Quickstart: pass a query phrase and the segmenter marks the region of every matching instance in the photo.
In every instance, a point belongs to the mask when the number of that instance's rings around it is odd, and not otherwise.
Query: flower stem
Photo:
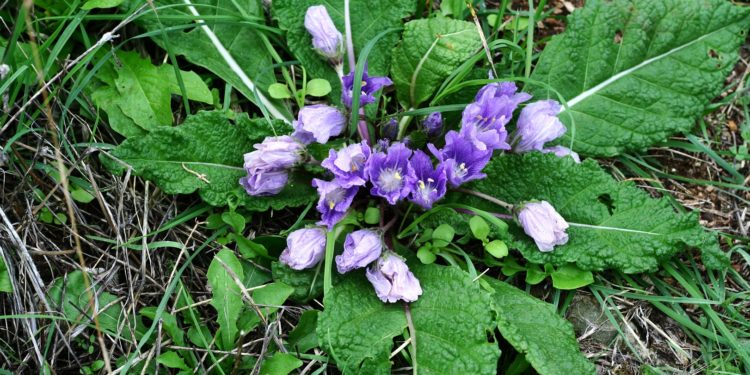
[[[513,213],[514,206],[508,203],[486,194],[474,190],[466,189],[456,189],[456,191],[465,193],[473,195],[483,199],[500,206]]]
[[[347,54],[349,65],[349,71],[354,73],[355,67],[355,60],[353,44],[352,37],[351,25],[350,12],[350,0],[344,0],[345,10],[345,28],[346,38]]]
[[[406,129],[412,117],[407,115],[401,118],[398,125],[398,131],[397,140],[401,140],[404,137]],[[410,108],[409,111],[413,110],[413,108]]]
[[[333,230],[327,232],[325,255],[324,263],[324,297],[329,295],[329,292],[332,286],[332,269],[334,252],[334,248],[336,236],[336,228]]]

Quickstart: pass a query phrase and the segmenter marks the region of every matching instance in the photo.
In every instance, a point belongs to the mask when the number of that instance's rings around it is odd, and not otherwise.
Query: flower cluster
[[[250,195],[266,195],[279,193],[287,182],[289,170],[303,161],[306,146],[314,142],[325,144],[342,133],[348,122],[346,116],[359,116],[360,142],[346,145],[338,149],[330,148],[328,155],[320,164],[329,178],[316,178],[311,181],[320,196],[316,207],[320,217],[316,227],[295,230],[287,237],[287,246],[279,260],[295,270],[310,268],[322,261],[326,251],[327,232],[338,232],[337,225],[347,216],[357,196],[364,191],[371,198],[380,200],[381,213],[385,204],[394,206],[405,200],[428,210],[445,195],[448,189],[485,177],[483,170],[496,153],[510,151],[519,153],[536,151],[554,154],[561,157],[570,156],[579,161],[577,154],[562,146],[544,147],[563,135],[566,129],[557,116],[562,108],[556,101],[546,100],[529,103],[522,109],[512,139],[507,128],[519,106],[533,98],[529,94],[520,92],[513,82],[494,82],[481,88],[473,101],[463,111],[459,128],[444,133],[443,118],[439,112],[428,115],[418,123],[430,142],[424,150],[413,147],[403,135],[408,121],[396,122],[394,118],[380,127],[379,139],[373,141],[363,113],[351,113],[354,83],[354,70],[346,75],[341,74],[343,111],[331,106],[319,104],[306,106],[300,110],[291,135],[268,138],[255,146],[255,151],[245,155],[245,168],[249,175],[239,181]],[[337,270],[343,274],[363,267],[377,294],[383,302],[415,301],[422,292],[421,286],[402,258],[387,247],[383,238],[388,228],[381,223],[381,229],[362,228],[347,234],[342,253],[335,258]],[[542,251],[548,251],[567,242],[567,223],[547,201],[526,203],[514,209],[519,223]],[[342,55],[342,38],[323,6],[308,8],[304,24],[311,35],[314,48],[339,69]],[[361,107],[374,103],[378,92],[393,83],[388,77],[369,76],[365,65],[359,98]]]

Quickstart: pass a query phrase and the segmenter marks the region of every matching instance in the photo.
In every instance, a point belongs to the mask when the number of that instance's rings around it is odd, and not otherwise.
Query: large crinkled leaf
[[[422,266],[412,265],[414,273],[420,281],[424,294],[410,306],[414,326],[416,333],[418,370],[420,374],[495,374],[499,352],[496,344],[487,342],[487,332],[492,331],[495,324],[490,309],[490,296],[464,272],[455,268],[434,265]],[[339,367],[354,373],[390,373],[389,355],[394,348],[393,339],[408,334],[407,322],[403,303],[389,304],[383,303],[376,297],[371,285],[360,273],[343,278],[332,290],[325,300],[326,309],[320,314],[317,331],[323,349],[327,350],[336,361]]]
[[[595,374],[596,370],[595,366],[584,357],[580,351],[572,325],[557,314],[553,306],[534,297],[501,281],[490,279],[485,279],[495,291],[492,297],[492,305],[497,314],[497,324],[501,334],[517,351],[524,354],[526,359],[540,375],[548,375]]]
[[[311,37],[304,27],[304,19],[307,8],[316,5],[324,5],[339,31],[344,35],[344,1],[320,0],[274,0],[272,4],[274,18],[278,20],[280,28],[286,31],[288,46],[307,71],[308,77],[323,78],[332,84],[331,98],[335,101],[340,101],[341,84],[332,66],[313,49]],[[415,12],[416,2],[399,0],[370,1],[366,0],[351,0],[350,5],[351,25],[355,55],[357,55],[366,44],[383,31],[401,26],[402,20]],[[369,55],[368,62],[369,74],[379,76],[386,75],[389,69],[392,47],[398,42],[398,33],[394,32],[385,36],[378,41]]]
[[[231,250],[223,250],[216,254],[209,267],[207,273],[207,279],[210,286],[212,295],[211,304],[217,311],[217,321],[220,327],[218,343],[220,348],[227,350],[232,348],[239,333],[237,322],[244,305],[240,283],[244,276],[242,265],[239,260]]]
[[[434,92],[450,74],[457,67],[481,48],[481,40],[475,25],[468,22],[441,17],[416,20],[406,23],[402,41],[393,51],[392,77],[396,86],[399,101],[405,106],[414,108],[432,96]]]
[[[222,112],[200,112],[196,115],[188,117],[183,125],[176,127],[160,127],[142,137],[127,139],[110,153],[120,162],[108,163],[116,170],[123,170],[121,162],[132,167],[135,174],[152,181],[168,194],[189,194],[199,190],[204,201],[215,206],[225,205],[231,199],[251,210],[262,211],[272,208],[276,209],[307,204],[316,198],[315,190],[311,187],[308,179],[301,175],[293,173],[287,187],[276,196],[254,197],[247,195],[239,184],[239,179],[247,174],[243,168],[243,154],[253,150],[253,145],[274,134],[285,134],[291,129],[277,120],[270,125],[265,119],[248,119],[246,115],[237,115],[234,124]]]
[[[726,259],[719,249],[717,239],[700,226],[697,213],[678,214],[666,199],[655,199],[636,187],[632,181],[618,182],[590,159],[578,165],[570,158],[559,158],[554,155],[535,153],[513,154],[497,157],[483,170],[489,177],[466,186],[512,204],[534,200],[547,200],[569,222],[583,225],[572,224],[568,230],[569,240],[566,245],[556,247],[552,252],[542,253],[516,223],[510,223],[510,231],[516,239],[514,246],[520,250],[525,258],[534,263],[551,263],[555,265],[575,263],[583,270],[617,269],[629,273],[643,272],[656,269],[659,262],[687,249],[700,248],[708,265],[717,266]],[[462,194],[452,194],[451,199],[489,211],[502,212],[501,208],[479,198]]]
[[[264,25],[262,6],[258,0],[192,0],[192,4],[202,17],[208,27],[245,73],[261,92],[266,92],[269,85],[275,82],[272,59],[267,47],[262,41],[261,31],[253,23]],[[171,53],[182,56],[192,63],[204,67],[234,87],[248,99],[258,104],[255,94],[230,67],[227,61],[221,55],[214,44],[197,23],[191,24],[195,27],[184,30],[185,25],[190,26],[190,20],[195,18],[183,0],[157,0],[153,2],[158,10],[159,20],[151,12],[138,19],[139,24],[151,33],[152,40]],[[271,101],[281,112],[288,115],[289,111],[276,101]],[[140,6],[141,2],[130,0],[128,8]],[[169,27],[174,29],[165,32]]]
[[[573,135],[575,151],[591,155],[612,156],[625,152],[641,150],[677,132],[689,130],[708,102],[720,93],[726,76],[737,60],[739,46],[743,43],[748,25],[750,9],[737,7],[724,0],[616,0],[612,1],[592,0],[569,17],[566,31],[552,39],[543,52],[531,78],[549,85],[533,86],[532,91],[537,99],[547,97],[558,99],[553,90],[558,91],[571,107],[559,115],[569,129],[563,144],[567,144]],[[575,121],[575,135],[571,126]]]

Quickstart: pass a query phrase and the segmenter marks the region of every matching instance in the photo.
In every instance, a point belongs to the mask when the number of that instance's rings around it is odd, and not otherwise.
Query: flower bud
[[[292,135],[304,143],[308,144],[314,141],[323,144],[327,143],[330,138],[341,134],[346,124],[346,118],[337,108],[320,104],[316,105],[306,106],[298,112],[298,120],[294,122],[295,131]]]
[[[377,259],[381,254],[383,245],[381,235],[375,231],[370,229],[361,229],[353,232],[347,235],[344,244],[344,252],[335,258],[337,267],[339,273],[345,273],[358,268],[363,268]]]
[[[305,15],[304,26],[311,35],[313,46],[318,53],[330,60],[334,64],[340,62],[343,52],[343,36],[337,29],[327,11],[326,6],[319,5],[309,7]]]
[[[565,230],[569,227],[568,223],[564,220],[546,200],[539,202],[533,202],[525,204],[518,215],[518,219],[526,234],[531,237],[535,242],[540,251],[547,252],[552,251],[554,246],[566,244],[568,240],[568,236]]]
[[[266,170],[274,170],[290,168],[301,161],[301,155],[304,150],[304,146],[294,138],[290,136],[279,136],[275,137],[266,137],[262,143],[254,145],[256,151],[251,152],[244,155],[244,166],[248,171],[261,169]]]
[[[442,131],[443,121],[441,112],[434,112],[429,115],[423,120],[422,125],[428,137],[434,138],[440,135]]]
[[[288,180],[288,172],[284,170],[272,170],[268,171],[264,170],[255,170],[246,177],[240,178],[240,183],[249,195],[256,196],[275,195],[282,191],[286,185]]]
[[[387,122],[381,125],[381,130],[380,132],[382,137],[394,141],[397,139],[399,127],[397,120],[393,118]]]
[[[403,260],[396,254],[390,251],[386,253],[367,269],[366,276],[373,286],[379,299],[384,302],[388,302],[393,303],[402,300],[406,302],[415,302],[422,293],[422,289],[418,279],[413,274]]]
[[[542,150],[545,143],[549,142],[558,138],[566,132],[566,128],[560,121],[557,116],[561,109],[559,103],[553,100],[545,100],[532,103],[528,105],[524,108],[519,116],[517,130],[515,139],[521,139],[515,147],[515,151],[520,153],[535,150]]]
[[[326,233],[323,228],[317,227],[315,228],[306,228],[297,230],[288,235],[287,240],[287,247],[281,254],[279,258],[280,262],[296,270],[300,270],[310,268],[314,266],[324,257],[326,244]]]

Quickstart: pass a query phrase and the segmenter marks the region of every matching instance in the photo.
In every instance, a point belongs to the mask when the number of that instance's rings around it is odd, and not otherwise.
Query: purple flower
[[[467,106],[462,114],[462,132],[476,140],[478,149],[510,149],[510,145],[506,142],[507,138],[507,131],[504,127],[511,119],[515,110],[520,103],[529,99],[530,95],[523,93],[516,93],[516,85],[510,81],[500,83],[492,83],[485,86],[478,92],[474,102]]]
[[[348,188],[354,186],[361,186],[365,184],[367,180],[365,169],[366,164],[371,152],[370,148],[365,141],[347,146],[337,151],[329,149],[329,157],[324,160],[321,165],[325,168],[332,172],[339,184],[343,187]]]
[[[279,259],[281,263],[285,264],[291,268],[296,270],[300,270],[313,267],[322,259],[325,253],[326,239],[326,231],[322,228],[318,227],[316,228],[306,228],[297,230],[291,233],[287,238],[287,246],[281,254]]]
[[[569,226],[567,222],[563,219],[547,201],[533,202],[525,204],[518,215],[518,219],[526,234],[532,237],[540,251],[547,252],[552,251],[554,246],[566,244],[568,240],[568,235],[564,232]]]
[[[442,131],[443,123],[442,114],[439,112],[434,112],[429,115],[422,121],[422,125],[428,137],[436,137],[440,135]]]
[[[312,42],[314,47],[317,52],[335,63],[341,60],[343,52],[343,36],[337,29],[324,6],[320,5],[309,7],[305,15],[304,25],[307,30],[312,36]]]
[[[386,253],[367,269],[366,276],[373,286],[379,299],[384,302],[394,303],[400,300],[407,302],[415,302],[422,293],[422,289],[419,281],[408,268],[403,259],[396,254],[390,251]]]
[[[445,170],[448,181],[454,188],[466,182],[486,177],[481,171],[489,161],[492,155],[492,151],[487,149],[483,150],[477,148],[471,139],[464,138],[458,133],[454,131],[449,131],[446,135],[446,143],[443,149],[437,150],[433,144],[427,145],[430,150],[439,160]]]
[[[256,196],[274,195],[279,193],[285,187],[288,180],[288,172],[284,170],[272,170],[268,171],[264,170],[259,170],[240,179],[240,183],[249,195]]]
[[[327,143],[330,137],[339,135],[343,130],[346,124],[346,118],[337,108],[320,104],[316,105],[306,106],[298,112],[298,120],[294,122],[295,131],[292,135],[304,143],[308,144],[314,141],[323,144]]]
[[[387,77],[371,77],[368,75],[367,66],[365,66],[362,78],[360,101],[360,107],[374,102],[375,100],[374,94],[383,87],[393,85],[391,79]],[[352,99],[354,77],[355,72],[353,71],[343,77],[342,78],[343,87],[342,90],[342,102],[351,109],[353,97]]]
[[[413,171],[409,165],[409,159],[413,152],[402,143],[397,142],[392,144],[385,152],[376,152],[372,154],[368,161],[366,168],[366,173],[373,186],[371,190],[371,194],[385,198],[391,205],[395,204],[398,200],[406,197],[411,191],[413,186],[409,182],[408,176],[413,175]]]
[[[544,144],[558,138],[566,132],[566,128],[560,121],[557,116],[561,109],[560,104],[553,100],[536,101],[528,105],[524,108],[519,116],[516,135],[514,141],[520,139],[519,143],[514,147],[516,152],[525,152],[533,150],[542,150]]]
[[[342,254],[336,257],[336,264],[339,273],[345,273],[358,268],[362,268],[374,261],[381,255],[383,245],[381,235],[376,231],[369,229],[361,229],[353,232],[347,235],[344,244],[344,250]]]
[[[321,214],[321,220],[318,224],[327,226],[329,230],[333,230],[334,225],[340,221],[345,215],[352,202],[354,197],[358,191],[358,187],[351,187],[347,188],[342,186],[338,180],[328,181],[317,179],[313,179],[312,184],[317,190],[320,197],[317,205],[317,209]]]
[[[556,146],[545,148],[540,151],[543,153],[553,153],[559,157],[564,157],[569,155],[577,163],[581,162],[579,155],[577,153],[566,147],[557,145],[559,146]]]
[[[305,146],[292,137],[286,136],[266,137],[262,143],[254,145],[255,151],[248,153],[244,155],[244,168],[249,171],[254,170],[273,170],[290,168],[301,161],[301,156]]]
[[[420,150],[416,150],[410,161],[410,165],[414,171],[414,175],[409,177],[412,180],[411,183],[414,187],[410,196],[410,200],[415,203],[426,209],[430,209],[435,201],[439,200],[445,195],[447,178],[443,163],[441,163],[435,168],[430,157]]]

